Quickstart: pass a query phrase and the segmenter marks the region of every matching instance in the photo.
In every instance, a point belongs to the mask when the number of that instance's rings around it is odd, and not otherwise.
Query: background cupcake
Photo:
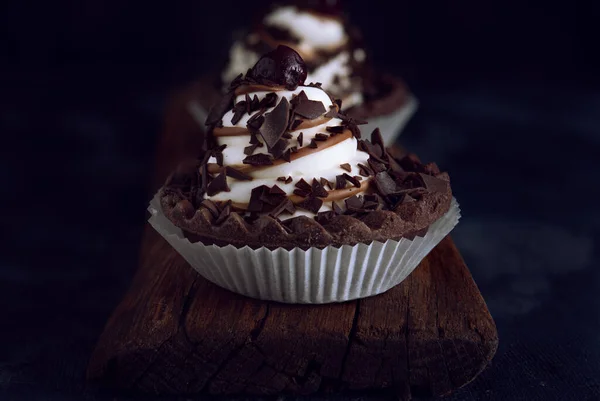
[[[229,49],[229,55],[219,79],[212,84],[219,88],[226,87],[239,73],[246,73],[263,54],[274,49],[279,45],[286,45],[297,51],[307,64],[307,83],[321,83],[323,88],[334,97],[341,100],[344,109],[350,116],[367,120],[369,125],[364,129],[370,132],[378,126],[382,131],[387,144],[392,142],[416,109],[416,102],[402,80],[374,69],[358,29],[350,23],[342,12],[340,2],[285,2],[274,5],[260,15],[249,31],[242,33]]]
[[[245,77],[236,77],[224,97],[212,108],[206,121],[208,133],[199,159],[184,163],[169,179],[151,207],[154,226],[201,274],[219,285],[250,296],[287,302],[325,302],[342,301],[381,293],[402,281],[458,221],[458,207],[453,201],[447,174],[441,173],[435,164],[424,165],[412,154],[396,160],[387,152],[379,130],[373,131],[370,141],[361,138],[360,121],[346,115],[319,85],[303,85],[307,74],[303,59],[289,47],[281,47],[261,58]]]

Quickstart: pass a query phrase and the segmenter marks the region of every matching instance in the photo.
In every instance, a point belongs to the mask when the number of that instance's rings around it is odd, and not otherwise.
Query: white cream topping
[[[357,141],[353,136],[333,145],[319,149],[308,155],[277,165],[262,167],[248,173],[253,177],[253,181],[240,181],[227,176],[227,183],[230,188],[229,192],[221,192],[209,198],[215,201],[224,201],[231,200],[236,203],[245,204],[249,202],[252,189],[262,185],[270,186],[277,185],[290,196],[296,188],[295,184],[302,179],[311,184],[314,178],[318,180],[322,177],[334,183],[337,175],[347,173],[353,176],[359,175],[358,163],[367,164],[369,155],[362,151],[357,150]],[[246,156],[243,152],[245,147],[249,146],[250,134],[243,134],[235,136],[220,136],[216,138],[219,145],[227,144],[223,151],[224,165],[241,165]],[[293,91],[283,91],[275,92],[278,96],[276,104],[284,97],[290,101],[303,90],[309,99],[323,102],[326,113],[332,103],[328,96],[322,89],[302,86]],[[343,122],[339,119],[333,118],[322,124],[311,128],[291,131],[292,138],[289,146],[299,146],[297,139],[299,134],[303,132],[303,147],[306,147],[317,133],[327,133],[326,126],[339,126]],[[231,124],[232,111],[228,111],[223,118],[223,127],[245,127],[249,117],[247,113],[236,125]],[[306,211],[299,210],[292,216],[286,214],[279,217],[283,219],[303,215],[315,215]],[[260,100],[271,92],[261,91],[249,94],[252,98],[256,94]],[[288,184],[277,180],[278,177],[287,177],[292,176],[293,181]],[[267,153],[266,145],[255,150],[254,154]],[[350,173],[339,166],[346,163],[350,164]],[[243,94],[235,98],[236,103],[246,98]],[[320,211],[330,210],[330,206],[323,205]],[[348,187],[348,192],[352,191],[353,187]],[[216,162],[213,158],[208,162]],[[257,138],[262,141],[259,134]]]
[[[306,11],[300,10],[294,6],[284,6],[276,9],[265,17],[264,22],[265,24],[288,30],[293,36],[300,40],[298,47],[311,53],[314,49],[331,49],[342,45],[348,40],[342,22],[336,19],[318,16]]]

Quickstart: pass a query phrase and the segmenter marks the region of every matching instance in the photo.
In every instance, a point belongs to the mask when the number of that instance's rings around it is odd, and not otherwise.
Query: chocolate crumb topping
[[[340,167],[348,172],[351,172],[352,169],[349,163],[343,163],[345,164],[341,164]]]

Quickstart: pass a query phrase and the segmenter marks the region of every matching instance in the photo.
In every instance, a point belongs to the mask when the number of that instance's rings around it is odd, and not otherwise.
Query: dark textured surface
[[[406,145],[426,160],[434,160],[451,175],[453,188],[465,215],[453,234],[497,323],[501,343],[492,365],[473,383],[446,400],[597,400],[600,396],[600,270],[597,265],[600,216],[597,206],[598,157],[600,149],[600,93],[586,82],[599,69],[594,64],[597,4],[568,6],[563,2],[548,2],[543,10],[516,1],[488,10],[483,3],[471,1],[460,7],[454,3],[433,7],[427,2],[411,2],[399,13],[376,7],[362,14],[359,2],[352,2],[354,20],[368,27],[366,37],[377,53],[376,60],[395,66],[404,66],[422,106],[403,136]],[[247,8],[228,15],[228,20],[202,17],[205,1],[179,6],[89,1],[78,9],[57,7],[51,1],[30,13],[28,2],[14,2],[0,16],[9,34],[8,61],[0,66],[0,154],[2,193],[0,270],[0,400],[82,400],[83,377],[90,352],[108,316],[128,286],[134,270],[150,187],[151,163],[167,87],[203,66],[209,54],[224,55],[224,41],[215,40],[214,29],[228,30],[247,21]],[[390,26],[398,29],[397,58],[382,39]],[[113,400],[92,392],[88,399]]]

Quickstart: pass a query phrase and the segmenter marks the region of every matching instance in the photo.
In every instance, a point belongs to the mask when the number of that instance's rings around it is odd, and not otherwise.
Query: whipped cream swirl
[[[367,191],[369,177],[362,176],[359,164],[368,165],[369,154],[357,149],[357,140],[342,119],[330,116],[337,115],[337,108],[325,91],[318,87],[310,86],[299,86],[294,90],[286,90],[280,87],[269,88],[261,85],[251,85],[238,88],[233,102],[234,107],[223,115],[221,124],[212,131],[217,145],[222,148],[222,161],[219,167],[217,157],[211,157],[208,161],[208,170],[215,175],[229,166],[251,177],[251,180],[226,177],[227,190],[206,196],[211,200],[217,202],[232,201],[233,207],[239,210],[248,209],[253,189],[264,185],[270,188],[276,185],[297,206],[294,214],[283,214],[279,217],[283,219],[304,215],[313,216],[318,212],[331,210],[334,202],[343,209],[345,199]],[[257,118],[257,112],[265,118],[283,103],[293,104],[302,99],[322,103],[322,112],[307,119],[295,114],[296,124],[290,124],[291,129],[286,129],[284,135],[288,144],[283,152],[291,149],[289,161],[284,158],[272,158],[263,135],[254,133],[248,128],[248,123]],[[314,180],[324,184],[327,194],[322,193],[319,199],[324,202],[316,210],[314,205],[307,210],[301,206],[306,199],[299,190],[298,184],[303,182],[313,185]],[[255,102],[264,100],[268,96],[276,96],[273,107],[248,113],[242,111],[243,115],[239,117],[239,105],[251,99]],[[263,154],[270,159],[272,164],[263,165],[249,164],[248,159],[258,154]],[[294,116],[294,109],[292,105],[290,114]],[[352,177],[350,181],[339,177]],[[255,147],[250,154],[248,147]],[[251,146],[251,141],[257,145]]]

